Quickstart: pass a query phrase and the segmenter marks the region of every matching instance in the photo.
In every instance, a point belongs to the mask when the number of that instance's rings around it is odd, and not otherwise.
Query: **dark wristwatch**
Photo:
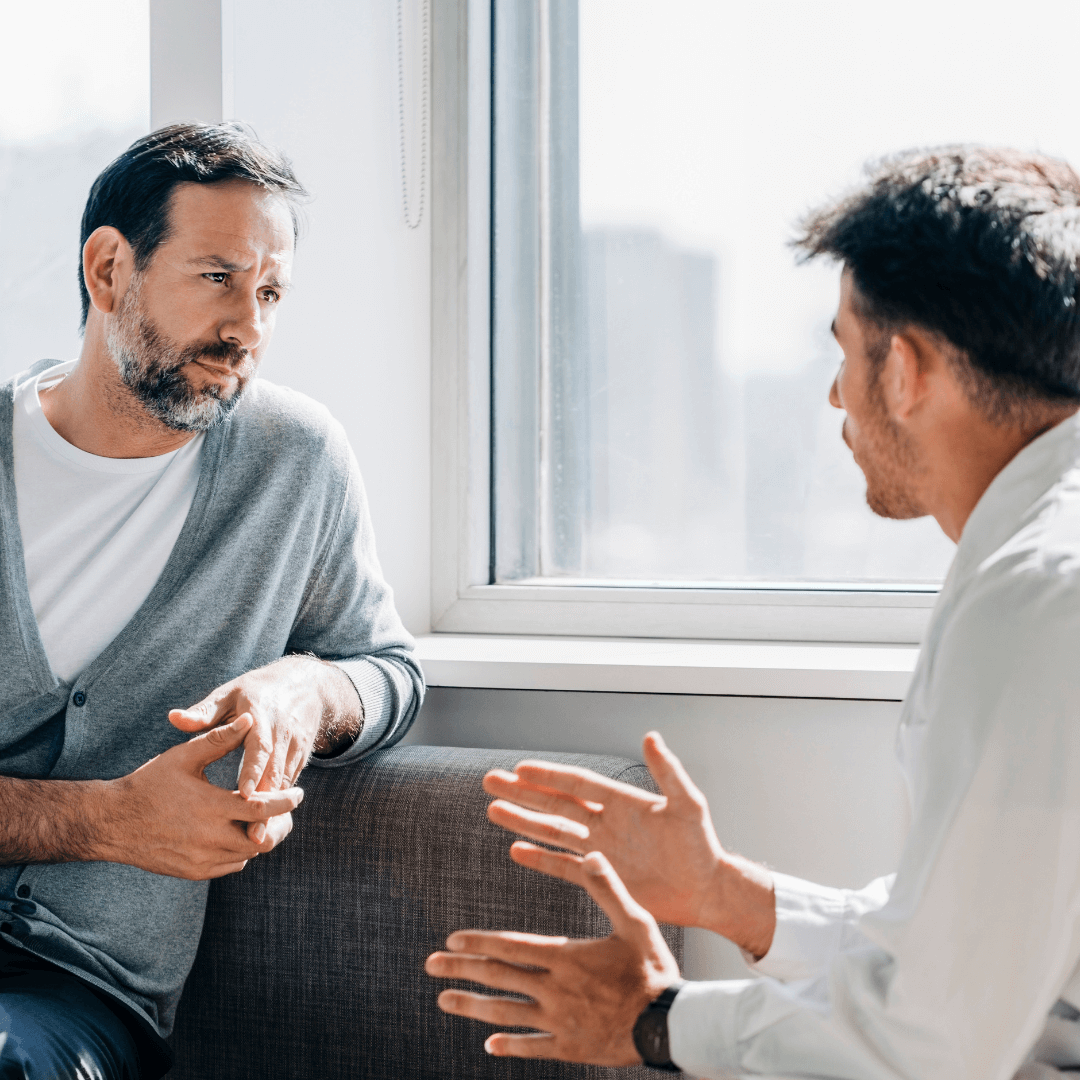
[[[678,981],[666,989],[642,1011],[634,1025],[632,1035],[635,1046],[646,1065],[652,1068],[673,1072],[682,1071],[671,1060],[669,1045],[668,1014],[676,995],[683,985],[684,981]]]

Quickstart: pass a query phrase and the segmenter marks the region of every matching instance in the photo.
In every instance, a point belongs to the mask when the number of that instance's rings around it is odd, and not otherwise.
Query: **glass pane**
[[[825,266],[796,267],[787,242],[801,213],[856,180],[865,161],[902,148],[951,142],[985,142],[1036,148],[1080,162],[1080,138],[1072,92],[1075,41],[1080,40],[1080,7],[1070,0],[1035,0],[1025,17],[1054,33],[1019,35],[1007,21],[987,18],[983,3],[912,0],[902,11],[848,0],[743,3],[699,0],[520,0],[504,7],[531,14],[533,33],[549,50],[547,61],[516,68],[516,106],[537,131],[525,131],[501,96],[515,47],[498,33],[504,5],[496,4],[494,320],[496,567],[501,580],[544,577],[633,582],[932,583],[941,579],[953,550],[932,519],[895,523],[876,518],[864,504],[865,483],[840,438],[841,415],[825,401],[840,356],[828,330],[837,303],[839,270]],[[531,264],[517,258],[515,295],[523,295],[522,275],[535,264],[534,337],[514,314],[503,276],[509,255],[536,249]],[[529,462],[529,487],[520,483],[522,461]],[[513,449],[520,471],[506,469]]]
[[[0,297],[0,379],[6,379],[42,357],[73,358],[79,350],[79,225],[90,185],[103,167],[134,140],[149,130],[149,43],[148,0],[36,0],[30,3],[4,5],[4,60],[0,68]]]

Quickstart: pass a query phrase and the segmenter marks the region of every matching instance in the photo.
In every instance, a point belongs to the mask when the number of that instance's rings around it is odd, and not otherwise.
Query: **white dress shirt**
[[[686,1073],[706,1077],[750,1075],[881,1080],[1031,1080],[1057,1076],[1056,1066],[1080,1066],[1080,783],[1080,419],[1073,417],[1043,435],[1020,452],[992,482],[968,520],[931,621],[900,722],[896,746],[912,805],[912,824],[897,873],[858,891],[831,889],[776,874],[777,930],[769,952],[756,967],[765,978],[686,984],[668,1014],[672,1058]]]

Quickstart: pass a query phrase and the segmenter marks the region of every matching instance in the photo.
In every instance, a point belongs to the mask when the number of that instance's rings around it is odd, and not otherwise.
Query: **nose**
[[[828,394],[828,400],[831,406],[838,409],[842,409],[843,405],[841,401],[838,386],[840,376],[838,372],[833,381]]]
[[[250,353],[255,351],[261,343],[264,332],[261,309],[256,296],[253,292],[250,296],[236,296],[235,305],[221,325],[219,332],[221,339],[237,345]]]

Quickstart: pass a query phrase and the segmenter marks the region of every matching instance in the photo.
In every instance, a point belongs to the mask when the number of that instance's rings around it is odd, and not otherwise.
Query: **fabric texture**
[[[299,394],[256,379],[228,422],[210,429],[204,442],[201,475],[190,510],[164,570],[136,614],[72,684],[59,681],[49,667],[29,600],[17,515],[11,435],[14,382],[0,388],[0,657],[0,775],[63,780],[116,778],[189,737],[168,723],[168,709],[197,702],[222,683],[289,653],[307,652],[339,664],[358,688],[365,714],[363,733],[338,757],[312,760],[314,766],[336,768],[400,738],[412,721],[424,693],[421,672],[380,570],[358,469],[342,430],[325,409]],[[130,866],[99,862],[0,867],[0,936],[130,1003],[166,1034],[198,943],[208,885],[151,874]],[[207,769],[211,782],[235,788],[239,751]],[[54,362],[44,361],[15,383],[48,369]]]
[[[642,1079],[656,1074],[646,1069],[619,1070],[491,1057],[482,1048],[490,1026],[441,1013],[435,1003],[440,989],[451,984],[425,975],[423,961],[457,929],[480,928],[592,937],[610,933],[610,923],[582,889],[517,866],[507,854],[514,837],[487,821],[481,779],[490,768],[510,768],[527,755],[570,763],[655,791],[644,765],[613,757],[413,746],[374,753],[353,769],[309,776],[290,840],[237,874],[214,882],[197,960],[184,991],[172,1040],[177,1060],[169,1080],[435,1080],[501,1078],[505,1080]],[[681,962],[682,930],[664,927],[665,936]]]
[[[673,1059],[689,1073],[709,1077],[750,1074],[858,1080],[1008,1080],[1026,1063],[1055,1069],[1080,1067],[1080,661],[1080,417],[1073,417],[1031,442],[994,479],[969,518],[930,623],[900,722],[896,747],[911,795],[912,823],[896,875],[858,891],[829,889],[777,875],[777,938],[758,968],[779,978],[689,984],[677,997],[669,1016]]]
[[[14,473],[21,541],[32,608],[49,665],[60,680],[73,680],[119,632],[141,606],[165,566],[186,519],[198,483],[204,434],[199,434],[182,447],[167,454],[148,458],[106,458],[92,455],[66,442],[51,426],[40,405],[37,377],[23,381],[15,397],[12,430]],[[66,375],[77,363],[73,361],[48,369],[49,379]]]

